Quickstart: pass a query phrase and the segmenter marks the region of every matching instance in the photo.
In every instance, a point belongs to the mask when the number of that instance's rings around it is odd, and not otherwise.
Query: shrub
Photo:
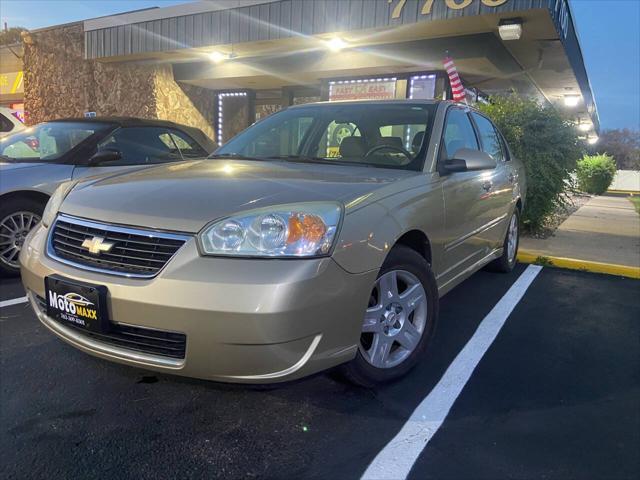
[[[507,96],[497,96],[492,98],[490,103],[478,107],[494,121],[505,137],[514,156],[523,162],[527,177],[527,191],[522,219],[524,227],[530,230],[538,230],[544,225],[547,218],[559,208],[565,207],[567,203],[567,189],[577,161],[582,154],[583,145],[573,124],[565,118],[551,105],[542,105],[534,100],[522,98],[514,94]]]
[[[612,182],[616,173],[616,164],[614,158],[606,154],[600,154],[591,156],[587,155],[577,162],[577,167],[576,171],[579,189],[588,193],[599,195],[603,194],[608,189]]]

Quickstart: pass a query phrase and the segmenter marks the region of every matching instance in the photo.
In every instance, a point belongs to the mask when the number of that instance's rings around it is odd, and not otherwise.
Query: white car
[[[4,107],[0,107],[0,138],[20,131],[26,129],[25,125],[22,122],[17,115],[17,111]]]

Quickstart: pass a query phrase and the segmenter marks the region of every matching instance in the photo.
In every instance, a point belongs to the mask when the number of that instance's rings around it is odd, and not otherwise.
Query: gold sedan
[[[63,184],[52,197],[37,228],[30,233],[20,256],[23,282],[38,318],[49,330],[73,346],[104,359],[170,373],[227,382],[267,383],[291,380],[335,366],[356,383],[371,385],[400,377],[420,360],[434,334],[440,297],[484,265],[506,272],[514,267],[518,243],[518,217],[523,206],[525,186],[522,164],[512,156],[500,132],[480,113],[452,102],[410,101],[326,103],[292,107],[264,119],[223,145],[208,159],[150,167],[136,171]]]

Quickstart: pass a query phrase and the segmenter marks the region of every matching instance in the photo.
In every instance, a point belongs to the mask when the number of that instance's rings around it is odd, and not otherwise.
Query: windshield
[[[45,122],[15,134],[0,139],[0,148],[1,160],[29,162],[49,161],[54,162],[79,144],[98,132],[113,128],[110,124],[105,123],[61,122]]]
[[[421,170],[424,159],[424,145],[428,140],[435,105],[415,104],[372,104],[332,104],[312,105],[286,110],[275,114],[249,128],[218,149],[211,157],[240,157],[258,159],[275,159],[316,163],[349,164],[412,170]]]

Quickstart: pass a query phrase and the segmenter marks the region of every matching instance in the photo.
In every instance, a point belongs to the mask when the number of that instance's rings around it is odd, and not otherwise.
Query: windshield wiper
[[[271,156],[267,157],[269,159],[280,160],[303,163],[316,163],[320,164],[343,165],[354,165],[359,166],[370,167],[372,166],[365,163],[352,162],[335,159],[329,159],[322,157],[317,157],[297,155],[279,155],[275,156]]]
[[[239,159],[261,161],[265,161],[265,158],[249,156],[240,154],[238,153],[232,152],[230,153],[212,154],[207,157],[209,159]]]

